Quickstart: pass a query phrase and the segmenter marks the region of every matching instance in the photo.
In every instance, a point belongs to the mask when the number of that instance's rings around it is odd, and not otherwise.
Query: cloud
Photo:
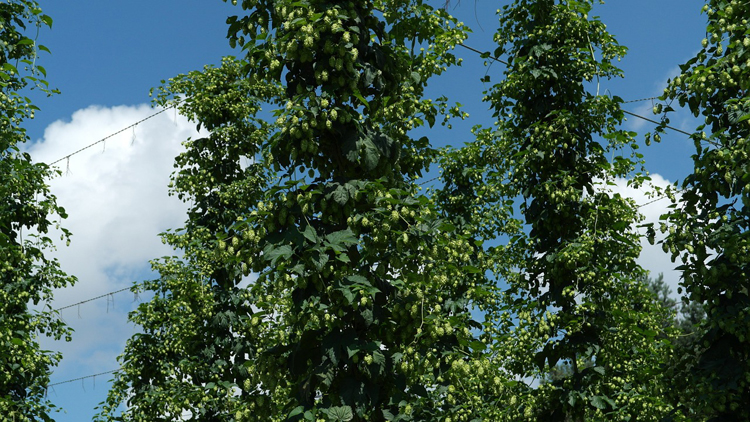
[[[658,230],[661,215],[666,214],[671,203],[666,197],[661,198],[648,194],[653,191],[653,187],[665,188],[673,184],[659,174],[650,174],[651,182],[638,189],[628,186],[628,180],[620,178],[615,179],[615,186],[610,186],[612,191],[631,198],[640,206],[639,210],[645,219],[641,224],[653,223],[657,234],[655,244],[651,245],[645,237],[641,238],[642,249],[638,263],[645,269],[649,271],[652,278],[656,277],[659,273],[664,273],[664,281],[669,285],[673,297],[678,298],[677,291],[680,279],[680,273],[674,268],[681,263],[671,261],[671,254],[663,252],[661,244],[657,243],[665,237]],[[645,234],[645,229],[639,229],[640,234]]]
[[[187,206],[175,197],[169,197],[167,188],[175,157],[183,148],[181,143],[190,137],[201,136],[187,119],[169,110],[56,164],[63,174],[48,183],[69,216],[62,225],[73,233],[70,246],[58,245],[58,250],[49,254],[59,260],[64,271],[79,278],[75,286],[56,291],[52,307],[56,309],[102,295],[106,296],[62,311],[62,316],[75,330],[72,342],[68,343],[42,339],[43,348],[62,351],[65,357],[51,377],[52,383],[118,368],[116,357],[122,352],[126,341],[137,328],[127,323],[127,313],[138,305],[130,292],[105,295],[110,292],[126,288],[134,282],[151,277],[149,260],[174,253],[170,247],[162,244],[158,234],[168,229],[182,227]],[[53,162],[157,112],[146,104],[137,106],[91,107],[75,112],[69,121],[56,121],[46,128],[43,138],[30,145],[28,149],[35,161]],[[59,239],[59,234],[51,236],[54,240]]]

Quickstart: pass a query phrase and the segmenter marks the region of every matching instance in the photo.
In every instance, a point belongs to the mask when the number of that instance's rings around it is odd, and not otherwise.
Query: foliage
[[[173,192],[192,203],[185,229],[163,235],[166,242],[184,251],[183,259],[169,258],[153,263],[161,277],[146,286],[157,295],[130,316],[144,330],[129,341],[113,388],[100,419],[140,421],[171,420],[179,415],[192,420],[289,420],[376,421],[439,420],[447,415],[467,421],[471,407],[453,397],[459,383],[473,368],[471,303],[487,288],[475,264],[479,250],[453,224],[440,218],[434,205],[412,182],[435,156],[427,138],[411,139],[409,131],[459,113],[443,101],[422,98],[428,79],[458,61],[449,51],[465,38],[465,28],[446,13],[418,1],[381,2],[242,1],[246,16],[230,18],[229,40],[245,49],[245,61],[226,60],[220,69],[210,68],[168,81],[157,101],[181,103],[181,111],[212,132],[207,137],[185,143],[188,151],[177,158]],[[275,123],[267,124],[259,113],[261,104],[272,107]],[[119,416],[117,407],[124,402],[129,407]],[[240,157],[251,163],[244,169]]]
[[[501,9],[495,56],[510,55],[505,77],[486,94],[498,120],[497,129],[483,131],[484,135],[495,133],[497,173],[507,174],[506,193],[508,202],[520,197],[519,207],[530,230],[510,237],[510,248],[522,251],[523,259],[516,263],[517,272],[506,277],[509,285],[507,307],[491,317],[496,322],[493,346],[503,362],[500,370],[516,379],[545,378],[561,364],[570,366],[570,375],[535,386],[531,384],[510,393],[510,406],[492,419],[499,420],[586,420],[621,419],[656,420],[668,410],[656,375],[665,355],[665,345],[655,339],[659,329],[660,310],[653,305],[648,290],[640,280],[644,272],[635,262],[640,251],[639,238],[633,227],[641,219],[633,202],[607,190],[616,177],[630,177],[630,183],[638,187],[647,177],[639,170],[642,163],[634,133],[619,129],[624,117],[618,104],[623,100],[589,92],[598,87],[599,78],[621,77],[621,72],[612,62],[625,54],[626,49],[618,44],[597,18],[589,18],[592,1],[518,1]]]
[[[747,138],[749,114],[746,4],[715,0],[708,2],[709,38],[664,95],[707,117],[694,136],[696,172],[685,180],[682,199],[664,219],[665,249],[681,260],[687,298],[678,310],[661,278],[652,280],[636,262],[640,249],[638,206],[608,188],[620,179],[640,188],[648,179],[634,133],[623,130],[622,99],[599,94],[599,79],[622,77],[614,62],[627,53],[592,13],[594,0],[517,0],[500,10],[494,55],[508,58],[501,80],[484,93],[497,121],[492,127],[474,127],[475,139],[460,148],[435,151],[428,138],[413,135],[464,113],[445,98],[425,99],[427,81],[459,62],[451,52],[469,30],[443,11],[421,1],[242,0],[242,14],[228,18],[230,44],[241,48],[245,56],[162,82],[155,103],[175,106],[209,134],[185,143],[186,151],[176,159],[171,192],[190,204],[185,227],[162,236],[181,256],[152,261],[159,278],[144,284],[155,296],[129,316],[143,331],[130,339],[100,420],[141,421],[377,421],[658,420],[739,420],[748,396],[748,205]],[[414,181],[436,160],[441,164],[443,186],[424,195]]]
[[[248,265],[233,253],[240,239],[252,242],[254,234],[226,230],[243,217],[268,186],[270,176],[266,165],[252,162],[273,126],[253,117],[259,111],[260,101],[276,92],[272,86],[253,84],[242,77],[242,62],[227,57],[219,68],[210,67],[171,79],[158,93],[157,101],[164,105],[175,92],[185,97],[173,100],[181,113],[210,131],[210,135],[185,142],[186,151],[178,156],[175,165],[180,169],[172,176],[171,193],[190,203],[186,225],[181,231],[164,233],[162,239],[183,252],[183,257],[164,258],[151,263],[161,278],[143,284],[141,288],[155,293],[151,301],[143,304],[129,318],[144,330],[130,339],[122,357],[123,369],[117,376],[106,405],[102,409],[102,417],[114,415],[119,404],[128,401],[129,408],[123,417],[127,420],[172,420],[178,415],[187,414],[201,420],[215,420],[226,415],[239,404],[232,394],[234,386],[242,386],[248,375],[243,365],[254,356],[253,319],[257,320],[242,284],[249,273]]]
[[[676,337],[672,341],[675,345],[675,349],[682,349],[682,351],[675,351],[675,355],[681,355],[687,353],[687,349],[692,349],[694,343],[696,343],[700,336],[700,325],[705,321],[705,312],[699,303],[687,300],[683,301],[679,301],[673,298],[673,293],[670,288],[664,280],[663,274],[659,274],[655,279],[648,276],[644,276],[644,282],[656,300],[661,306],[669,311],[669,315],[664,321],[665,330],[671,325],[674,329]]]
[[[748,270],[750,239],[750,175],[747,171],[750,124],[750,99],[748,95],[750,80],[750,38],[747,33],[748,4],[740,1],[719,1],[709,0],[703,10],[708,16],[707,37],[696,56],[680,67],[682,73],[670,82],[663,98],[669,101],[666,107],[658,106],[657,112],[671,112],[669,105],[676,99],[682,107],[686,105],[695,116],[703,115],[705,119],[692,136],[695,145],[694,172],[684,180],[680,199],[661,228],[669,233],[663,247],[676,259],[681,259],[682,284],[689,299],[702,305],[707,314],[697,358],[688,368],[693,376],[681,387],[692,402],[686,408],[706,410],[710,420],[744,420],[750,397],[750,300]],[[666,116],[658,129],[655,138],[669,121]]]
[[[37,306],[48,305],[52,298],[52,289],[71,285],[75,280],[61,272],[56,261],[45,257],[44,252],[52,248],[52,241],[46,236],[56,217],[65,218],[65,211],[58,206],[45,181],[56,173],[46,165],[32,163],[30,155],[20,151],[20,145],[28,140],[21,123],[33,117],[37,107],[22,95],[23,90],[36,87],[49,94],[55,92],[47,88],[44,68],[36,64],[38,50],[47,50],[26,35],[28,31],[51,25],[52,20],[43,14],[36,1],[14,0],[0,3],[0,180],[0,294],[0,414],[4,420],[24,421],[51,420],[49,414],[54,407],[46,398],[46,387],[51,369],[61,358],[60,354],[42,350],[37,340],[39,335],[70,340],[70,331],[58,317],[56,313],[49,310],[33,311],[28,308],[30,304]],[[63,229],[63,239],[70,235]]]

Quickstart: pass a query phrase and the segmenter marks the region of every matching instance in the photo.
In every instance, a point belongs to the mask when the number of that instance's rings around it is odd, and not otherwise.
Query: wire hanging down
[[[94,378],[97,376],[105,375],[113,373],[121,369],[122,368],[117,368],[119,369],[116,369],[96,374],[88,375],[76,378],[58,382],[52,383],[47,385],[47,388],[52,387],[59,385],[73,382],[83,380],[90,378]]]
[[[57,312],[67,309],[71,308],[90,302],[104,298],[108,298],[115,294],[131,290],[133,287],[138,285],[137,283],[133,286],[125,288],[115,291],[106,293],[102,295],[92,298],[88,299],[69,305],[59,308],[53,310]]]
[[[69,162],[70,157],[79,153],[96,145],[100,143],[104,143],[108,139],[113,137],[146,121],[166,111],[171,108],[176,108],[176,106],[174,105],[169,107],[165,108],[142,119],[124,128],[101,139],[81,148],[78,150],[48,164],[51,166],[66,159]],[[133,135],[133,142],[135,139],[135,132]]]

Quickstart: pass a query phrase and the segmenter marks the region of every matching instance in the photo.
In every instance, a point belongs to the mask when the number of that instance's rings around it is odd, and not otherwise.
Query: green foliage
[[[442,10],[435,10],[421,2],[243,1],[247,16],[229,18],[231,42],[244,46],[246,60],[227,59],[219,69],[209,68],[170,80],[161,90],[157,101],[179,103],[183,113],[212,132],[208,137],[186,142],[187,151],[177,159],[172,191],[192,204],[186,227],[163,238],[185,255],[153,262],[161,277],[145,286],[157,295],[130,316],[144,331],[131,339],[121,359],[123,364],[100,419],[141,421],[172,420],[179,414],[195,420],[288,420],[377,421],[438,420],[447,415],[468,415],[471,409],[451,395],[472,364],[474,323],[468,310],[487,287],[476,269],[477,246],[438,215],[434,204],[411,182],[436,155],[427,138],[411,139],[410,130],[434,122],[447,107],[444,101],[422,98],[428,79],[458,61],[449,51],[465,38],[465,28]],[[275,122],[270,124],[260,117],[260,105],[271,107]],[[124,402],[129,407],[119,416],[117,407]]]
[[[688,349],[692,349],[700,336],[700,326],[704,321],[706,316],[705,312],[700,304],[691,300],[678,301],[672,297],[673,292],[664,280],[663,274],[659,274],[656,278],[645,277],[644,281],[656,300],[661,306],[669,311],[669,317],[664,320],[665,331],[670,326],[674,328],[675,333],[675,337],[672,341],[677,349],[683,349],[674,353],[676,355],[681,355],[686,354]]]
[[[748,270],[750,239],[750,175],[747,171],[750,100],[747,93],[750,82],[750,40],[747,33],[748,4],[737,1],[708,1],[703,10],[708,16],[707,37],[697,55],[681,67],[682,74],[671,81],[663,99],[686,105],[695,116],[705,115],[705,123],[699,126],[693,136],[696,152],[693,156],[696,169],[683,181],[681,198],[661,229],[669,232],[664,244],[665,250],[671,252],[673,260],[680,259],[684,288],[690,300],[702,305],[707,315],[696,362],[689,364],[692,376],[682,388],[691,400],[687,409],[704,409],[710,420],[741,420],[746,418],[746,409],[750,399],[750,300]],[[667,118],[657,131],[663,131]]]
[[[591,1],[517,1],[501,10],[495,55],[511,56],[504,78],[486,94],[498,120],[497,128],[476,131],[494,140],[492,159],[498,160],[492,172],[508,179],[502,190],[508,202],[520,197],[519,206],[530,231],[511,236],[508,252],[521,258],[514,266],[518,271],[498,274],[510,285],[505,305],[490,317],[495,322],[493,344],[500,368],[508,379],[547,378],[560,364],[569,366],[570,373],[538,386],[521,384],[508,394],[511,406],[495,413],[494,420],[589,420],[617,418],[655,420],[666,411],[661,387],[654,377],[664,356],[663,346],[655,338],[659,329],[658,309],[652,306],[648,289],[638,280],[644,272],[635,262],[640,251],[639,238],[632,227],[641,219],[633,202],[607,190],[616,177],[629,177],[637,187],[647,178],[636,171],[642,166],[633,133],[619,129],[624,117],[619,107],[620,99],[589,92],[600,78],[620,77],[622,72],[611,63],[626,53],[598,19],[587,16],[593,6]],[[516,322],[507,313],[516,314]]]
[[[119,373],[102,414],[111,416],[118,410],[115,406],[128,400],[132,390],[134,396],[124,417],[128,420],[171,420],[189,410],[198,420],[215,420],[228,417],[238,405],[233,390],[249,379],[244,365],[255,356],[254,328],[259,317],[248,299],[248,293],[240,284],[250,271],[245,260],[233,252],[240,242],[252,242],[256,234],[229,229],[254,207],[271,179],[267,168],[256,157],[273,126],[253,117],[260,110],[260,102],[279,91],[270,85],[252,83],[244,78],[240,61],[227,57],[219,68],[211,67],[172,79],[158,92],[157,101],[163,104],[172,101],[181,113],[210,131],[210,136],[186,141],[186,151],[176,158],[177,170],[172,178],[171,193],[191,203],[185,228],[163,234],[163,240],[183,252],[182,258],[164,258],[153,263],[161,278],[143,284],[141,288],[156,293],[150,302],[142,304],[129,318],[143,328],[143,332],[130,339],[122,357],[124,370]],[[170,101],[173,94],[181,97]]]
[[[164,233],[162,239],[182,255],[152,261],[160,277],[143,285],[154,297],[129,316],[143,330],[128,341],[113,388],[99,418],[103,421],[383,421],[652,420],[739,419],[748,393],[747,196],[748,66],[745,4],[713,0],[708,7],[710,40],[670,86],[667,96],[706,116],[712,135],[696,134],[696,172],[685,180],[683,200],[665,220],[665,248],[683,261],[684,286],[689,296],[679,312],[661,278],[651,280],[636,262],[640,249],[638,206],[608,188],[621,177],[637,188],[648,180],[634,133],[623,130],[622,99],[599,94],[599,80],[623,76],[615,64],[626,52],[592,13],[593,0],[518,0],[502,8],[494,55],[509,57],[503,79],[484,94],[498,121],[492,127],[474,127],[475,140],[460,148],[435,151],[427,137],[413,138],[414,130],[466,115],[444,98],[424,98],[427,81],[460,62],[451,52],[469,31],[445,12],[421,1],[242,0],[242,14],[228,18],[230,44],[241,47],[245,56],[162,82],[154,102],[175,107],[210,134],[185,142],[186,151],[177,157],[170,192],[191,205],[184,228]],[[436,160],[441,164],[444,187],[424,195],[413,182]],[[482,324],[473,320],[472,310],[485,316]]]
[[[52,289],[71,285],[75,280],[61,272],[56,261],[45,257],[44,252],[52,248],[52,241],[46,236],[53,223],[50,218],[65,218],[65,211],[58,206],[45,181],[55,174],[47,165],[32,163],[30,155],[20,151],[20,145],[28,139],[21,125],[25,120],[32,118],[37,107],[20,94],[21,90],[35,87],[51,94],[44,79],[45,70],[35,63],[37,51],[46,49],[25,35],[27,30],[51,25],[52,20],[41,12],[36,2],[19,0],[0,3],[0,134],[0,264],[0,368],[0,414],[4,420],[24,421],[51,420],[49,413],[55,408],[46,398],[46,387],[51,369],[61,358],[60,354],[42,350],[38,342],[38,335],[70,339],[70,331],[54,312],[48,310],[32,311],[28,305],[47,306],[52,298]],[[63,229],[63,239],[70,235]]]

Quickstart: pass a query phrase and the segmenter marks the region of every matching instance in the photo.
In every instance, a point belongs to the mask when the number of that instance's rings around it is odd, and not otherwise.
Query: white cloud
[[[158,234],[168,229],[181,227],[185,219],[186,205],[174,197],[169,197],[167,188],[175,157],[183,148],[181,144],[186,138],[199,136],[193,123],[169,110],[56,164],[64,174],[49,182],[52,191],[69,216],[62,224],[73,233],[70,247],[61,244],[52,255],[58,258],[64,271],[79,278],[76,286],[56,291],[53,308],[59,308],[127,287],[150,276],[149,260],[173,253],[171,248],[162,244]],[[136,306],[131,293],[123,292],[64,310],[63,317],[75,330],[72,343],[43,340],[43,347],[64,352],[63,360],[51,378],[55,382],[117,368],[116,356],[122,352],[126,341],[137,329],[127,323],[127,313]],[[75,112],[70,121],[55,121],[45,131],[43,138],[28,147],[34,161],[52,162],[153,114],[157,111],[146,105],[134,106],[100,107],[94,106]]]
[[[613,192],[632,198],[640,206],[639,211],[644,217],[642,224],[653,223],[657,234],[655,244],[651,245],[644,236],[641,240],[642,250],[638,262],[645,269],[649,271],[651,277],[656,277],[660,273],[664,273],[664,280],[669,286],[672,291],[672,296],[676,298],[681,274],[673,268],[681,263],[671,261],[671,255],[663,251],[659,242],[665,237],[659,231],[660,216],[666,213],[671,202],[665,196],[657,200],[658,196],[649,195],[649,192],[653,192],[653,187],[658,187],[664,189],[673,184],[658,174],[651,174],[651,182],[638,189],[628,186],[628,180],[619,178],[615,180],[615,186],[610,186]],[[645,234],[645,229],[639,229],[640,234]]]

